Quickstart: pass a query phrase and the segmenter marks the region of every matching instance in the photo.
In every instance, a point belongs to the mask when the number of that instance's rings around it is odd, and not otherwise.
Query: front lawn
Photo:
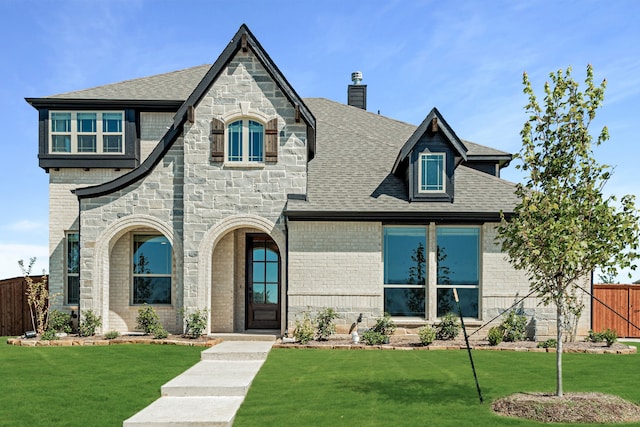
[[[199,361],[203,347],[194,347],[163,345],[125,345],[69,347],[35,347],[31,348],[6,345],[6,338],[0,338],[0,426],[121,426],[123,421],[160,397],[160,386]]]
[[[474,351],[473,355],[485,403],[480,405],[466,351],[389,351],[298,349],[273,349],[255,380],[236,418],[235,426],[295,425],[314,426],[426,426],[541,425],[533,422],[505,418],[494,415],[490,407],[494,399],[517,392],[555,391],[555,353],[525,353],[505,351]],[[618,395],[633,402],[640,402],[640,355],[565,354],[564,359],[564,377],[565,391],[595,391]]]

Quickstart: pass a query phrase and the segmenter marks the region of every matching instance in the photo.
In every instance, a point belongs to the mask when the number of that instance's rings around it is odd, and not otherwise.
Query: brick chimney
[[[362,72],[356,71],[351,74],[352,84],[348,86],[348,105],[352,106],[366,110],[366,105],[367,85],[361,85],[360,83],[362,80]]]

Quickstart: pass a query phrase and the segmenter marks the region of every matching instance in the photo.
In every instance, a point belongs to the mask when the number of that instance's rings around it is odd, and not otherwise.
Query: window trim
[[[70,292],[69,291],[69,277],[80,277],[80,262],[79,258],[80,252],[80,238],[79,231],[75,230],[69,230],[65,232],[65,240],[64,263],[64,285],[65,283],[64,292],[64,297],[65,305],[70,306],[75,306],[79,305],[79,299],[80,295],[79,288],[79,282],[78,285],[78,302],[70,302],[69,299]],[[70,252],[69,250],[70,236],[76,235],[77,242],[78,248],[78,258],[77,273],[73,273],[69,271],[69,258]]]
[[[446,152],[421,152],[418,157],[418,193],[423,194],[437,194],[446,193],[447,189],[446,178]],[[441,165],[442,173],[441,178],[440,189],[432,190],[423,189],[422,179],[424,170],[423,169],[423,159],[429,157],[439,157],[441,160]]]
[[[436,253],[436,257],[435,289],[436,301],[436,319],[441,319],[437,314],[437,308],[438,300],[437,293],[439,289],[451,289],[455,287],[457,289],[477,289],[478,293],[478,316],[476,317],[464,316],[465,319],[476,320],[482,320],[482,296],[481,291],[482,287],[483,253],[483,227],[480,225],[458,225],[454,224],[448,225],[445,224],[436,226],[435,237],[436,251],[438,247],[438,229],[447,228],[472,229],[478,229],[478,246],[477,263],[478,285],[454,285],[440,284],[438,280],[439,275],[438,270],[439,265]]]
[[[48,119],[48,145],[47,149],[49,155],[56,155],[69,156],[73,155],[84,156],[93,155],[120,156],[125,154],[126,128],[127,119],[125,110],[49,110]],[[96,114],[95,125],[95,132],[78,131],[78,114]],[[104,131],[104,115],[112,113],[121,114],[120,132],[112,132]],[[69,131],[65,132],[59,131],[53,131],[53,114],[70,114]],[[95,151],[78,151],[79,136],[95,135]],[[54,136],[69,135],[70,143],[69,151],[53,151],[53,144]],[[104,136],[120,136],[121,140],[121,144],[120,151],[104,151]]]
[[[174,301],[174,253],[173,246],[170,240],[162,233],[144,232],[137,233],[133,233],[131,239],[130,267],[129,266],[130,278],[130,306],[141,306],[145,304],[155,306],[169,307],[173,305]],[[171,250],[170,257],[170,270],[168,274],[139,274],[134,272],[135,246],[137,236],[157,237],[161,237],[165,238]],[[135,277],[164,278],[169,278],[170,281],[169,286],[169,303],[146,303],[148,302],[138,303],[135,302]]]
[[[225,166],[247,166],[260,167],[265,164],[266,152],[266,132],[267,124],[260,118],[252,116],[239,116],[225,122],[224,133],[224,160]],[[250,121],[258,124],[262,127],[261,140],[261,151],[262,153],[261,160],[250,160]],[[229,127],[240,121],[242,125],[241,142],[241,160],[230,160],[230,134]]]
[[[381,244],[383,295],[383,312],[385,307],[384,295],[385,289],[421,289],[424,291],[425,301],[424,311],[422,316],[403,316],[395,315],[394,318],[402,319],[402,321],[421,320],[428,319],[429,305],[429,293],[428,278],[430,273],[429,270],[429,224],[391,224],[387,225],[383,224],[381,236],[382,241]],[[385,229],[390,229],[393,228],[399,229],[404,228],[419,228],[424,229],[425,247],[425,276],[423,285],[417,284],[387,284],[385,278],[385,250],[386,246],[384,241],[385,237]]]

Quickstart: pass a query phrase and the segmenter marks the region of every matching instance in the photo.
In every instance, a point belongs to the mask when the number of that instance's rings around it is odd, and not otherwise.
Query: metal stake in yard
[[[472,356],[471,349],[469,345],[468,335],[467,335],[462,312],[456,288],[453,288],[453,292],[455,301],[457,305],[459,313],[464,336],[469,357],[474,377],[479,398],[481,404],[483,403],[483,399],[476,372]]]

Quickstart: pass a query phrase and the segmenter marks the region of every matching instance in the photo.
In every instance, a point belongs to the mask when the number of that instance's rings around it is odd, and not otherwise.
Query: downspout
[[[81,264],[82,266],[81,257],[81,200],[82,199],[78,198],[78,264],[78,314],[77,312],[78,320],[78,332],[80,336],[81,309],[81,281],[82,271]]]
[[[592,269],[591,273],[590,282],[590,329],[593,330],[594,308],[594,296],[593,298],[594,292],[594,272]]]
[[[287,337],[288,333],[288,313],[289,307],[288,294],[288,290],[289,254],[289,245],[288,222],[288,218],[285,214],[285,220],[284,224],[285,228],[285,255],[286,253],[285,262],[285,311],[284,315],[285,321],[285,328],[283,332],[283,336]]]

